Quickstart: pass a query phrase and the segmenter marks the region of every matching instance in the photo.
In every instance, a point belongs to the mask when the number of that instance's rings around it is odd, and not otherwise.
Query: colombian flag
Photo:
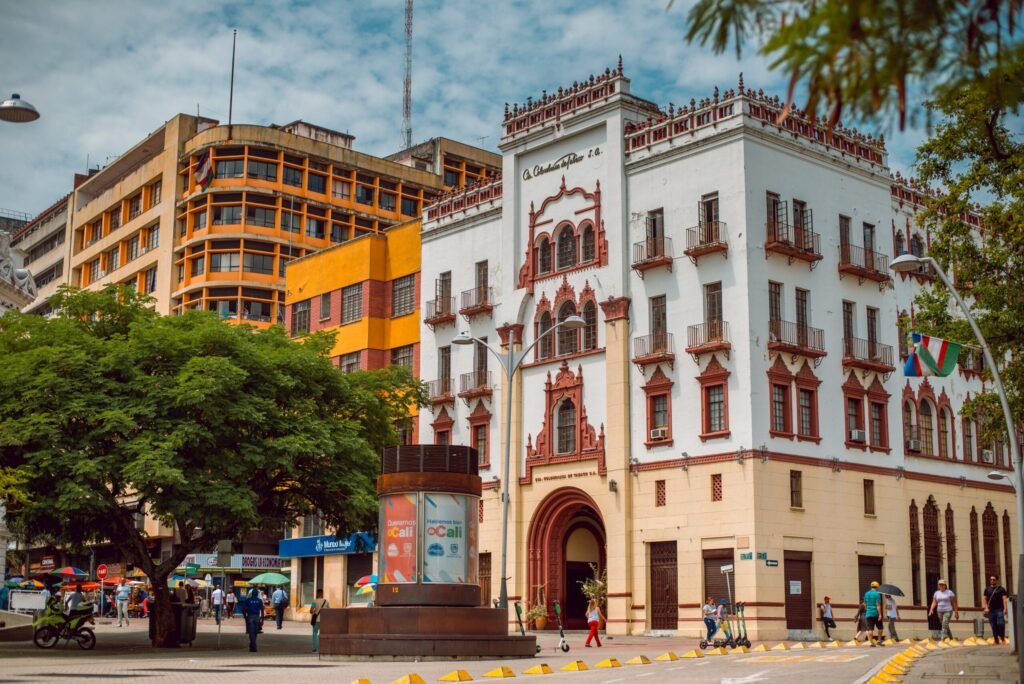
[[[904,375],[910,377],[933,376],[948,376],[955,368],[961,348],[960,344],[914,332],[912,333],[913,347],[904,366]]]

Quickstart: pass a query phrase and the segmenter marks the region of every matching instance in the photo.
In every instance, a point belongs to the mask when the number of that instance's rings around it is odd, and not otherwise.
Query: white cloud
[[[0,208],[37,213],[71,188],[73,174],[121,153],[178,112],[196,112],[226,121],[232,28],[239,29],[234,121],[259,124],[284,123],[299,118],[354,134],[358,150],[381,156],[397,150],[401,142],[404,1],[398,0],[341,1],[163,2],[57,0],[43,3],[7,3],[0,31],[0,94],[19,92],[43,114],[35,124],[0,126]],[[708,95],[714,85],[733,87],[741,70],[748,85],[783,94],[783,79],[769,73],[764,60],[754,56],[715,55],[684,43],[687,3],[679,2],[666,14],[664,2],[597,3],[578,0],[523,0],[499,2],[419,0],[414,18],[413,129],[416,142],[441,134],[494,149],[498,143],[504,102],[522,102],[612,67],[621,53],[635,95],[666,105]],[[893,166],[907,168],[913,145],[896,143]]]

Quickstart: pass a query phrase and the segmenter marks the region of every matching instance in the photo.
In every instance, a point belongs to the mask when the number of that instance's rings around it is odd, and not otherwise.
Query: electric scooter
[[[570,649],[570,646],[565,637],[563,624],[561,614],[561,609],[559,601],[555,600],[554,603],[554,608],[557,622],[559,627],[560,639],[558,646],[562,651],[567,653]]]
[[[526,635],[525,629],[522,617],[522,607],[520,602],[516,601],[514,604],[519,629],[522,636],[525,637]],[[541,647],[540,644],[536,644],[536,652],[538,655],[541,651]]]
[[[747,628],[745,620],[745,602],[736,602],[737,627],[738,635],[736,641],[737,645],[741,646],[750,647],[751,643],[747,634]]]
[[[715,636],[719,630],[725,635],[725,639],[719,638],[715,638],[710,642],[706,639],[700,639],[699,646],[702,650],[708,648],[709,644],[714,648],[726,647],[733,648],[737,647],[737,642],[732,636],[728,618],[728,606],[724,604],[723,608],[722,621],[717,631],[711,636]],[[725,604],[726,600],[721,600]]]

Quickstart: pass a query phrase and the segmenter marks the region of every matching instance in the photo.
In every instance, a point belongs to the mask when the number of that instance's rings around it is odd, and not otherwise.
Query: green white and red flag
[[[904,375],[910,377],[935,376],[949,376],[955,368],[961,348],[960,344],[914,332],[912,333],[913,347],[904,366]]]

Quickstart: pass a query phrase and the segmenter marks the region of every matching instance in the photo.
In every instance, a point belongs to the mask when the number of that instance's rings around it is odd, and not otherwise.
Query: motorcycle
[[[53,597],[49,601],[43,614],[33,622],[33,643],[40,648],[47,649],[56,646],[60,639],[73,640],[84,650],[91,650],[97,642],[93,629],[85,625],[95,625],[93,604],[88,602],[82,603],[75,609],[65,615],[59,598]]]

